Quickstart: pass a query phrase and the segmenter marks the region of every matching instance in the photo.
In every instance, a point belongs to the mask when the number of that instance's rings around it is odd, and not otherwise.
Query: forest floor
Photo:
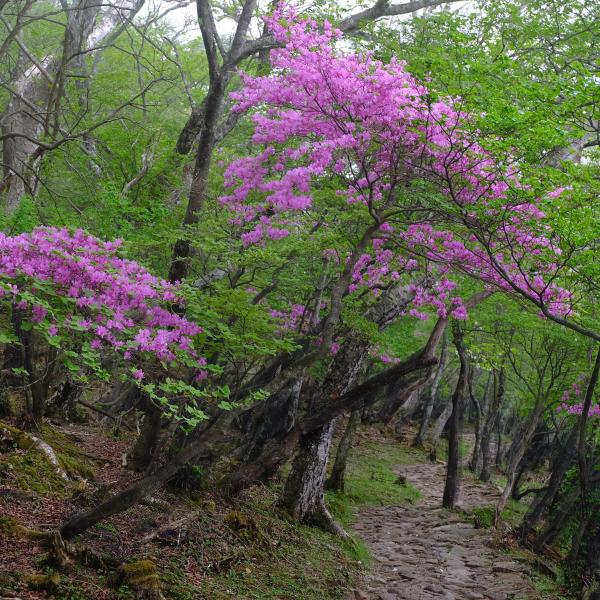
[[[440,509],[445,465],[428,463],[426,454],[400,442],[386,430],[365,427],[359,431],[348,465],[345,493],[327,493],[327,501],[336,519],[359,535],[345,542],[327,533],[295,523],[276,509],[286,470],[269,486],[257,486],[233,500],[226,500],[205,489],[183,493],[165,489],[148,501],[93,527],[78,540],[97,553],[127,565],[149,560],[165,597],[170,600],[342,600],[351,597],[391,600],[396,599],[543,598],[559,599],[557,591],[536,597],[520,563],[506,556],[486,529],[476,529],[470,524],[478,518],[486,519],[497,495],[497,488],[464,478],[461,504],[470,514]],[[47,423],[39,435],[57,451],[59,461],[69,475],[69,482],[60,479],[35,449],[21,449],[0,443],[0,599],[125,600],[136,597],[134,589],[125,582],[115,583],[114,572],[95,569],[76,563],[60,573],[54,571],[39,540],[25,538],[15,530],[15,523],[37,530],[51,529],[78,510],[127,485],[139,475],[121,466],[121,455],[131,447],[128,433],[118,435],[94,423],[70,425]],[[40,577],[47,577],[39,590]]]

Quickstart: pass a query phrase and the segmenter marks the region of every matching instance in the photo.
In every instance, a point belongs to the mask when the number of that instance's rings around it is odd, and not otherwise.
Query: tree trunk
[[[301,523],[317,526],[334,534],[347,537],[346,533],[333,519],[325,505],[323,491],[328,457],[335,421],[331,421],[327,425],[312,432],[302,439],[281,499],[279,504],[284,508]]]
[[[315,524],[337,533],[342,533],[341,528],[333,522],[324,505],[323,496],[327,462],[333,429],[333,425],[330,421],[317,431],[303,437],[281,500],[281,505],[302,522],[309,524]],[[370,345],[368,340],[348,338],[342,345],[331,362],[318,395],[314,397],[310,407],[311,411],[320,406],[328,406],[332,404],[352,386],[361,374]],[[402,285],[388,289],[370,310],[368,315],[378,326],[380,330],[392,323],[406,307],[412,299],[414,293],[407,287]],[[444,327],[436,324],[434,331]]]
[[[492,374],[490,371],[486,384],[481,402],[478,401],[472,390],[471,379],[470,382],[469,393],[476,410],[476,418],[475,441],[471,458],[469,464],[469,470],[474,473],[479,472],[482,460],[481,443],[482,433],[488,396],[491,385],[492,378]]]
[[[202,127],[197,150],[193,175],[186,211],[183,222],[184,226],[190,226],[199,222],[200,213],[206,197],[210,167],[215,146],[215,137],[217,125],[222,112],[225,90],[230,77],[226,71],[215,77],[210,83],[209,89],[203,105],[202,118]],[[185,280],[189,270],[189,262],[192,252],[191,242],[186,237],[176,241],[173,250],[169,274],[169,280],[173,282]]]
[[[161,409],[154,405],[149,398],[144,398],[144,417],[140,434],[137,439],[132,451],[132,467],[137,471],[144,471],[149,468],[159,443],[162,423],[162,413]]]
[[[394,425],[394,431],[399,434],[400,434],[404,424],[411,419],[411,418],[418,409],[420,402],[422,389],[427,384],[427,379],[423,379],[417,381],[405,402],[400,407],[396,415],[396,419]]]
[[[268,440],[278,439],[285,435],[295,426],[298,414],[299,402],[304,380],[303,376],[289,379],[280,389],[266,399],[262,406],[250,411],[249,423],[244,426],[246,442],[240,451],[243,463],[252,462],[260,453]]]
[[[562,448],[560,448],[558,458],[553,466],[549,480],[546,489],[537,496],[525,515],[519,528],[522,541],[526,540],[542,517],[550,508],[559,490],[566,472],[570,467],[573,461],[574,455],[574,447],[578,434],[578,427],[576,423],[572,429]]]
[[[538,398],[526,427],[522,434],[517,436],[513,443],[516,441],[516,445],[514,449],[510,454],[510,459],[506,470],[507,481],[495,509],[495,524],[497,525],[508,500],[511,495],[516,482],[518,467],[532,439],[545,408],[544,398]]]
[[[345,490],[345,477],[347,461],[352,445],[353,437],[360,420],[361,409],[351,413],[338,446],[334,463],[330,476],[327,480],[325,485],[325,489],[343,493]]]
[[[495,392],[489,407],[482,433],[481,443],[482,453],[482,467],[479,479],[482,481],[489,481],[491,475],[492,461],[492,434],[497,420],[505,389],[505,372],[502,367],[496,374]]]
[[[445,338],[442,346],[439,365],[436,370],[423,412],[418,432],[413,442],[412,446],[422,446],[427,434],[433,409],[435,404],[439,387],[443,373],[446,367],[448,358],[447,345],[447,339]]]
[[[328,459],[336,418],[332,420],[302,438],[279,504],[299,521],[306,524],[315,525],[339,535],[346,536],[342,528],[336,524],[325,506],[324,499],[324,486]],[[316,406],[333,401],[352,386],[361,374],[369,346],[366,341],[345,341],[333,359],[317,396],[313,398],[313,402],[309,409],[313,411]]]
[[[457,499],[460,476],[460,445],[462,413],[467,393],[469,374],[470,369],[462,332],[458,321],[453,321],[453,340],[459,355],[460,363],[460,370],[457,384],[452,399],[452,414],[450,418],[450,427],[448,449],[448,460],[446,477],[442,503],[445,508],[453,508]]]
[[[453,407],[451,398],[446,404],[440,415],[437,418],[432,428],[431,428],[428,440],[434,448],[438,446],[437,445],[444,429],[449,420],[452,413]]]

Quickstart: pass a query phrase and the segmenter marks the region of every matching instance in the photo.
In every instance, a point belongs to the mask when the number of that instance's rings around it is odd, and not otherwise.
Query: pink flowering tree
[[[9,375],[20,377],[30,403],[29,408],[36,422],[41,418],[51,382],[56,380],[57,370],[61,368],[83,383],[93,377],[107,381],[118,373],[134,382],[167,411],[192,425],[204,416],[197,403],[206,393],[190,382],[206,378],[206,361],[195,351],[195,339],[202,329],[170,309],[171,304],[184,302],[181,290],[176,286],[155,277],[136,262],[123,258],[119,253],[120,242],[104,242],[84,232],[42,227],[18,236],[0,235],[0,298],[3,316],[2,341],[6,346],[4,363]],[[185,396],[190,400],[183,414],[171,400],[175,396]]]
[[[272,73],[264,76],[242,75],[244,87],[234,95],[237,111],[251,111],[254,128],[253,142],[256,152],[231,162],[225,170],[225,184],[229,191],[220,201],[233,211],[232,221],[239,226],[244,247],[282,238],[305,229],[315,205],[315,190],[335,189],[334,210],[354,215],[361,230],[351,251],[340,259],[341,277],[332,293],[323,336],[328,347],[333,341],[333,323],[338,321],[343,295],[368,289],[378,292],[404,277],[409,281],[415,272],[428,272],[428,286],[414,284],[414,302],[408,313],[423,318],[422,307],[433,306],[439,315],[466,318],[466,312],[448,272],[457,270],[482,281],[487,287],[521,295],[537,305],[546,316],[564,320],[572,312],[572,295],[562,288],[557,277],[560,249],[544,223],[543,200],[519,180],[517,169],[509,160],[499,161],[477,141],[479,136],[458,98],[440,98],[406,71],[404,64],[395,60],[386,65],[367,53],[350,53],[341,46],[342,34],[326,22],[321,26],[311,19],[300,19],[294,8],[281,4],[265,22],[281,46],[271,52]]]
[[[584,404],[583,400],[584,390],[582,387],[585,383],[585,375],[581,374],[578,378],[576,382],[563,392],[560,405],[556,408],[557,412],[569,415],[581,416],[584,411]],[[586,416],[600,417],[600,404],[596,403],[590,403]]]

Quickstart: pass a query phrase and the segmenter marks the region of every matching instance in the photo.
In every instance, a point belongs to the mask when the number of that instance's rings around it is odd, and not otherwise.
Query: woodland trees
[[[279,504],[299,520],[345,535],[324,504],[324,485],[343,491],[345,466],[358,422],[420,419],[415,445],[428,444],[434,457],[444,430],[448,430],[448,475],[443,504],[453,506],[459,481],[461,421],[473,423],[476,436],[469,467],[484,481],[502,470],[507,480],[495,514],[498,525],[509,497],[532,498],[519,535],[536,550],[567,536],[574,579],[600,581],[595,555],[598,524],[598,328],[597,75],[598,7],[581,2],[480,2],[475,12],[441,1],[377,2],[367,7],[314,6],[306,14],[290,4],[195,2],[199,31],[177,30],[169,15],[187,3],[170,1],[146,8],[143,2],[92,3],[15,0],[0,4],[0,114],[3,174],[0,195],[5,209],[0,247],[4,413],[17,412],[22,427],[38,427],[51,406],[84,402],[114,418],[131,408],[142,426],[133,455],[140,477],[128,487],[66,520],[59,531],[68,540],[168,483],[199,487],[218,480],[222,494],[234,494],[257,482],[265,482],[292,461]],[[330,447],[349,414],[330,479],[326,480]],[[548,478],[538,480],[542,463],[548,464]]]

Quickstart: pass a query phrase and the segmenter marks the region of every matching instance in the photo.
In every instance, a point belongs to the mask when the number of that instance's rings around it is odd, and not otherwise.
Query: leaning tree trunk
[[[442,376],[446,367],[448,358],[447,345],[447,341],[444,337],[440,358],[440,361],[435,373],[423,412],[418,432],[413,442],[413,446],[421,446],[425,440],[428,430],[434,405],[436,401],[438,391]]]
[[[541,417],[545,409],[544,398],[538,398],[533,411],[527,424],[522,434],[517,437],[513,444],[517,441],[515,447],[510,454],[510,458],[506,473],[507,481],[495,507],[495,523],[498,524],[501,514],[505,507],[508,500],[511,495],[517,479],[518,468],[536,430]]]
[[[325,489],[343,493],[345,490],[345,476],[348,457],[351,449],[355,431],[360,421],[361,409],[351,412],[348,422],[340,440],[337,450],[335,459],[330,476],[327,480],[325,485]]]
[[[458,322],[453,321],[453,340],[459,355],[460,363],[460,369],[457,384],[452,399],[452,414],[450,420],[450,426],[448,448],[448,460],[446,477],[442,503],[445,508],[453,508],[455,504],[458,493],[460,474],[460,435],[462,413],[468,388],[469,370],[469,364],[462,331]]]
[[[452,413],[453,408],[451,398],[446,404],[440,414],[437,418],[432,428],[431,428],[428,440],[433,447],[436,448],[443,431]]]
[[[470,383],[469,391],[471,399],[476,409],[476,422],[475,441],[471,458],[469,464],[469,470],[474,473],[479,472],[482,460],[481,443],[483,426],[489,391],[492,379],[492,374],[490,371],[486,384],[481,402],[478,401],[473,392],[471,382]]]
[[[491,475],[492,461],[492,438],[494,427],[497,420],[505,389],[505,372],[502,367],[497,375],[495,391],[492,401],[489,407],[482,434],[481,442],[482,454],[482,468],[479,477],[480,481],[489,481]]]
[[[356,410],[364,403],[367,408],[375,396],[376,391],[396,379],[422,376],[423,371],[429,371],[437,365],[434,356],[445,326],[445,320],[439,319],[427,343],[422,349],[405,360],[374,376],[348,391],[335,402],[322,407],[314,413],[306,416],[282,439],[268,444],[254,462],[231,476],[232,490],[241,490],[260,478],[259,474],[271,468],[272,464],[281,464],[291,457],[301,438],[322,427],[344,412]],[[233,420],[240,415],[241,411],[231,411],[222,413],[190,441],[188,445],[155,473],[144,477],[134,483],[128,488],[93,507],[74,516],[61,526],[60,533],[66,539],[71,538],[106,518],[129,508],[173,478],[187,464],[200,458],[217,456],[234,438]]]
[[[548,484],[544,490],[540,492],[526,513],[519,527],[521,538],[524,541],[528,538],[543,515],[547,513],[555,499],[562,483],[565,475],[573,462],[574,456],[574,446],[578,436],[578,426],[575,424],[565,442],[559,450],[559,454],[553,466]]]
[[[268,444],[254,462],[232,474],[230,480],[233,490],[240,490],[260,478],[259,474],[270,469],[273,464],[281,464],[291,457],[301,439],[345,412],[356,410],[363,404],[367,409],[376,397],[376,392],[391,382],[401,378],[421,378],[424,372],[430,373],[436,364],[435,354],[446,326],[446,320],[439,318],[424,347],[406,359],[356,386],[337,399],[335,403],[331,402],[301,420],[281,439]],[[60,533],[66,540],[82,533],[100,521],[129,508],[176,476],[185,465],[202,457],[215,457],[233,440],[233,421],[242,414],[238,409],[220,414],[196,436],[166,464],[155,473],[145,476],[124,490],[93,507],[78,513],[61,526]],[[469,307],[486,298],[490,294],[477,294],[465,303]]]
[[[275,392],[268,397],[259,407],[249,411],[247,424],[243,425],[245,442],[237,454],[239,454],[243,463],[250,463],[258,456],[267,441],[282,438],[295,426],[298,415],[300,396],[303,389],[304,376],[290,378]],[[264,474],[267,479],[269,474]]]
[[[280,505],[301,522],[318,525],[337,533],[342,533],[341,528],[333,521],[324,504],[324,485],[328,456],[333,430],[333,423],[326,423],[319,429],[302,438],[281,499]],[[353,386],[363,370],[364,362],[370,346],[367,339],[350,339],[344,342],[332,360],[318,395],[312,398],[311,409],[331,403]],[[409,287],[401,285],[389,289],[379,299],[369,312],[368,316],[382,329],[392,323],[406,308],[412,300],[414,294]],[[446,325],[439,324],[433,329],[438,330]],[[403,387],[402,381],[398,387]]]

